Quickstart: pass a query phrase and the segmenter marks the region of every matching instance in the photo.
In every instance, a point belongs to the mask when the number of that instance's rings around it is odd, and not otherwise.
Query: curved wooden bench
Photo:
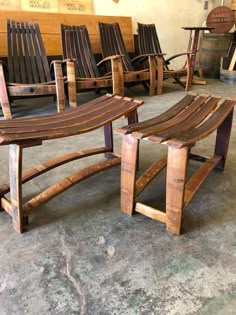
[[[199,95],[187,95],[174,106],[165,112],[158,116],[143,122],[117,129],[116,132],[124,135],[122,145],[121,188],[121,207],[123,212],[132,215],[133,211],[139,212],[147,216],[165,223],[169,231],[176,234],[180,234],[183,209],[187,206],[211,170],[215,168],[223,170],[227,154],[233,117],[233,108],[236,103],[236,99],[227,99],[221,104],[219,104],[220,96]],[[137,197],[158,173],[167,166],[166,203],[166,212],[161,211],[148,206],[140,202],[136,202]],[[153,143],[162,144],[168,147],[168,155],[155,162],[136,181],[136,172],[137,156],[139,141],[143,139]],[[212,157],[201,156],[190,152],[193,145],[200,140],[206,137],[215,130],[217,131],[214,153]],[[187,163],[189,158],[203,163],[193,176],[186,183],[186,175]]]
[[[41,117],[0,121],[0,145],[9,145],[9,159],[10,181],[0,187],[1,207],[11,215],[13,220],[13,225],[16,231],[23,232],[24,224],[27,224],[29,214],[37,207],[45,203],[62,192],[83,180],[106,169],[120,164],[120,156],[113,152],[113,143],[112,122],[124,115],[128,118],[129,123],[137,122],[137,109],[143,102],[138,100],[134,100],[126,97],[114,96],[107,94],[74,109],[71,109],[65,112]],[[24,148],[42,144],[42,141],[76,135],[92,131],[104,125],[105,146],[101,147],[78,151],[54,158],[39,165],[29,170],[22,174],[22,156]],[[105,153],[106,160],[92,165],[80,170],[73,174],[66,177],[31,199],[24,204],[22,202],[22,184],[56,167],[74,160],[101,153]],[[5,196],[10,190],[10,200]]]

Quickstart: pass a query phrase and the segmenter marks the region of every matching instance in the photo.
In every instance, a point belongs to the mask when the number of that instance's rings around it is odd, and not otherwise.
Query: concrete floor
[[[236,182],[236,116],[235,116],[226,167],[223,173],[212,172],[207,179],[184,213],[183,224],[183,233],[180,237],[167,233],[163,224],[138,214],[131,218],[120,211],[119,188],[120,168],[114,168],[87,180],[77,185],[40,208],[30,218],[30,223],[25,234],[19,235],[13,230],[10,217],[4,212],[0,212],[0,315],[46,314],[59,315],[108,315],[112,314],[131,315],[225,315],[236,314],[236,196],[235,192]],[[28,168],[51,157],[56,153],[71,152],[102,141],[102,129],[92,133],[74,137],[45,142],[42,146],[26,149],[24,156],[24,169]],[[168,108],[186,94],[178,85],[165,83],[162,96],[148,97],[141,88],[127,91],[127,95],[142,99],[146,102],[139,110],[140,121],[153,116]],[[32,181],[24,186],[24,197],[28,198],[54,181],[95,160],[94,157],[85,161],[73,162]],[[164,205],[165,175],[163,172],[139,198],[154,206]],[[206,86],[193,86],[192,91],[232,97],[236,97],[235,86],[226,85],[215,80],[209,80]],[[44,114],[55,111],[55,105],[41,99],[34,107],[30,108],[31,101],[14,108],[15,116]],[[155,158],[164,153],[164,146],[145,143],[141,151],[140,171],[144,170]],[[0,147],[0,155],[1,184],[7,180],[8,172],[8,156],[7,147]],[[198,144],[195,149],[204,154],[211,152],[213,135]],[[79,95],[79,104],[95,97],[92,92]],[[120,152],[121,136],[115,135],[116,152]],[[114,126],[126,125],[125,119],[119,119]],[[197,166],[191,161],[189,173]]]

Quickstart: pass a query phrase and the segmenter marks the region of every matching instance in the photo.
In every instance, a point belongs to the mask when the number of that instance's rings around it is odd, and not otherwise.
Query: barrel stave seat
[[[131,215],[135,211],[162,222],[166,224],[167,230],[175,234],[179,235],[181,231],[182,213],[189,203],[209,173],[214,169],[223,170],[225,165],[229,142],[233,117],[233,110],[236,103],[236,99],[226,99],[223,103],[219,104],[221,97],[217,96],[201,95],[192,95],[188,94],[174,106],[165,112],[158,116],[142,122],[116,129],[116,132],[123,135],[122,148],[121,181],[121,208],[123,212]],[[166,183],[166,207],[165,211],[153,208],[136,200],[138,196],[146,187],[164,168],[167,168]],[[137,158],[139,141],[146,140],[154,144],[161,144],[167,146],[167,155],[156,161],[137,179]],[[199,141],[217,130],[213,155],[210,157],[197,154],[191,152],[192,147]],[[187,182],[186,177],[187,167],[189,158],[203,163]]]
[[[87,178],[104,170],[120,164],[120,156],[113,151],[113,137],[112,122],[117,119],[123,116],[127,117],[129,123],[137,122],[137,108],[144,102],[128,98],[107,94],[78,107],[67,111],[46,116],[12,120],[0,122],[0,145],[9,145],[9,182],[4,184],[0,187],[1,207],[12,217],[14,229],[19,232],[23,232],[24,228],[28,221],[28,217],[36,208],[45,203],[77,183]],[[62,156],[55,157],[22,173],[22,165],[23,149],[41,144],[47,140],[67,137],[86,133],[104,126],[104,133],[105,143],[104,147],[100,147],[78,150],[75,152],[66,154]],[[22,185],[26,182],[54,168],[74,160],[76,160],[97,154],[105,154],[106,160],[93,164],[70,175],[56,183],[28,201],[23,204],[22,197]],[[10,191],[10,200],[5,196]]]

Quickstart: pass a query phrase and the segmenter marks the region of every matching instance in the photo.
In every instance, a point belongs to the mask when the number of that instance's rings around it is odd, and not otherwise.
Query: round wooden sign
[[[206,22],[207,27],[212,27],[213,29],[209,32],[213,33],[216,33],[221,34],[229,32],[230,30],[233,26],[235,22],[235,17],[233,11],[228,7],[224,6],[220,6],[215,8],[209,13]]]

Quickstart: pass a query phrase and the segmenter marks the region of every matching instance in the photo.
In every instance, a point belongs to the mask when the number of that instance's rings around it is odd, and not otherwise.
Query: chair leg
[[[113,94],[116,95],[124,96],[124,79],[122,63],[121,58],[116,58],[118,59],[113,59],[111,60],[112,72],[113,91]]]
[[[129,135],[123,136],[122,145],[122,151],[121,174],[121,210],[128,215],[132,215],[134,210],[135,198],[135,185],[136,181],[137,161],[139,142],[139,140]]]
[[[194,69],[191,64],[190,56],[188,54],[187,59],[187,75],[186,82],[185,91],[188,92],[192,84],[193,77],[194,71]]]
[[[54,69],[56,84],[57,105],[57,111],[59,112],[63,112],[65,109],[65,91],[63,75],[62,71],[62,67],[61,63],[57,62],[55,62],[54,65]]]
[[[107,159],[111,159],[115,157],[114,156],[110,154],[109,153],[109,152],[113,152],[113,130],[112,123],[108,123],[108,124],[104,126],[104,131],[105,145],[107,149],[107,153],[106,151],[105,156]]]
[[[162,56],[158,56],[157,59],[157,95],[161,95],[162,94],[163,86],[163,80],[164,76],[163,69],[163,60]]]
[[[3,67],[1,63],[0,65],[0,101],[2,109],[3,114],[5,119],[12,119],[12,115],[10,105],[7,91],[4,74]]]
[[[148,57],[149,61],[149,64],[150,78],[149,92],[149,96],[151,96],[155,95],[155,91],[157,84],[156,68],[156,64],[155,57],[154,56],[150,56]]]
[[[186,170],[187,166],[188,156],[188,151],[189,151],[188,147],[184,147],[180,149],[173,148],[169,147],[168,150],[167,173],[166,190],[166,222],[167,230],[175,234],[180,235],[181,229],[181,225],[183,208],[185,183]]]
[[[13,226],[16,231],[20,233],[24,232],[23,231],[23,224],[24,218],[23,220],[22,201],[22,145],[12,144],[10,145],[9,146],[9,163],[10,185],[10,193],[12,210],[12,214]]]
[[[221,156],[222,158],[222,160],[220,162],[216,167],[216,169],[223,170],[225,165],[228,149],[230,138],[231,131],[233,119],[233,109],[231,113],[231,114],[226,117],[226,118],[218,128],[217,131],[217,133],[215,145],[215,156]]]

